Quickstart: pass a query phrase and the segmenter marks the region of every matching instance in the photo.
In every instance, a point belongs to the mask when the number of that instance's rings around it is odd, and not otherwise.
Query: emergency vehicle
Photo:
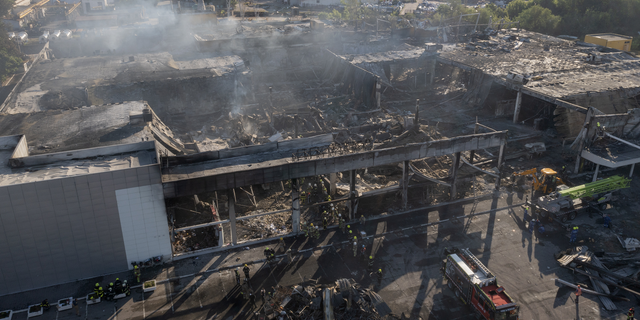
[[[443,266],[444,275],[447,280],[449,288],[453,290],[457,298],[472,308],[482,319],[493,320],[515,320],[519,319],[519,307],[515,302],[497,282],[496,277],[467,249],[444,250],[447,257]]]

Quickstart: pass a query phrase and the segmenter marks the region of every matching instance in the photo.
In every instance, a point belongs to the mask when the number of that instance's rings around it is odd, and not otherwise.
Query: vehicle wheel
[[[600,204],[600,209],[602,210],[606,210],[608,205],[606,204],[608,203],[604,203]]]
[[[547,211],[541,210],[539,213],[541,217],[545,218],[549,216],[549,213]]]
[[[566,214],[562,216],[560,220],[563,223],[565,223],[569,221],[568,214],[567,216]]]
[[[569,215],[569,220],[574,220],[576,218],[577,214],[577,212],[573,211],[575,212],[571,212]]]

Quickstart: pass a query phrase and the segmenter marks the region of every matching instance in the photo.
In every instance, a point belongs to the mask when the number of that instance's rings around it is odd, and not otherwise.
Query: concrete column
[[[506,146],[506,142],[501,145],[499,153],[498,160],[496,167],[498,170],[498,177],[496,178],[495,189],[499,189],[500,185],[500,181],[502,169],[502,167],[504,159],[504,153]]]
[[[460,160],[461,154],[460,152],[456,152],[454,155],[454,159],[453,166],[451,172],[451,183],[450,196],[450,200],[454,200],[456,195],[457,190],[456,189],[457,171],[460,164]]]
[[[293,233],[300,233],[300,209],[299,194],[299,190],[298,179],[292,179],[292,225]]]
[[[355,170],[351,170],[349,171],[350,179],[350,192],[349,213],[349,218],[350,220],[354,219],[355,215],[355,194],[356,190],[355,186],[356,182],[356,172]]]
[[[430,73],[430,84],[433,84],[434,82],[435,73],[437,61],[435,58],[432,61]]]
[[[599,171],[599,166],[601,165],[597,164],[596,167],[595,172],[593,176],[592,182],[594,182],[598,179],[597,178]]]
[[[470,157],[469,161],[472,165],[473,164],[475,155],[475,150],[471,150],[470,153]],[[476,121],[474,130],[474,134],[477,134],[479,129],[478,122],[478,120],[476,116]]]
[[[579,173],[581,159],[580,155],[577,155],[576,157],[576,161],[573,173],[576,174],[574,173]]]
[[[402,183],[402,206],[403,210],[406,210],[408,206],[408,194],[409,172],[409,161],[403,161],[403,175],[401,183]]]
[[[513,123],[517,123],[520,111],[521,106],[522,92],[519,90],[517,94],[517,96],[515,106],[513,121]]]
[[[236,217],[235,210],[235,202],[233,194],[233,190],[228,190],[227,194],[228,200],[229,219],[230,223],[230,227],[232,244],[235,245],[237,244]]]
[[[630,173],[629,174],[629,178],[631,178],[633,174],[635,165],[635,163],[631,165]]]
[[[330,194],[332,197],[332,199],[335,195],[337,189],[336,185],[337,177],[337,173],[330,173],[329,177],[330,183]]]
[[[381,102],[381,81],[379,77],[377,77],[376,82],[376,91],[375,95],[376,99],[376,108],[380,108]]]

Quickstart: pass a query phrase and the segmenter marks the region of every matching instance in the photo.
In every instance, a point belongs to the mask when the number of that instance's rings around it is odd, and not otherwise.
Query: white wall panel
[[[162,184],[154,184],[145,186],[116,190],[116,195],[127,259],[129,263],[136,261],[141,261],[153,257],[162,255],[166,259],[171,257],[172,253],[171,248],[169,231],[165,206],[164,202]]]

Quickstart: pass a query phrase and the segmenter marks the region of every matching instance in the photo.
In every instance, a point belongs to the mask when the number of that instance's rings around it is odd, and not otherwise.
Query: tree
[[[508,16],[511,20],[515,19],[520,13],[528,9],[534,5],[533,1],[520,0],[516,0],[511,2],[507,5],[506,9]]]
[[[550,9],[544,8],[538,5],[534,5],[520,13],[517,18],[520,22],[521,27],[527,30],[548,34],[552,34],[555,32],[558,25],[562,19],[560,16],[553,15]]]
[[[0,0],[0,16],[3,16],[9,12],[9,10],[11,10],[13,6],[15,1],[13,0]]]
[[[6,35],[8,31],[8,27],[3,24],[0,27],[0,34],[5,35],[0,37],[0,82],[4,82],[6,80],[7,76],[16,72],[17,72],[23,63],[22,55],[19,50],[15,42],[11,41]]]

